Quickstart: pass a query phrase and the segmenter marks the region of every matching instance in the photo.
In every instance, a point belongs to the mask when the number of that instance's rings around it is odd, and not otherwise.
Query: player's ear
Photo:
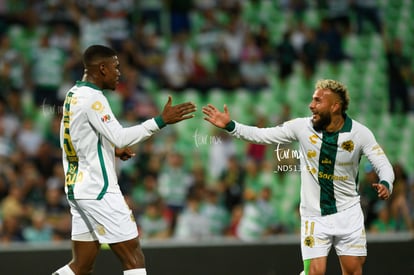
[[[341,108],[341,103],[339,101],[335,101],[331,107],[331,109],[333,113],[340,112]]]
[[[102,75],[106,75],[106,67],[104,62],[101,62],[99,65],[99,70]]]

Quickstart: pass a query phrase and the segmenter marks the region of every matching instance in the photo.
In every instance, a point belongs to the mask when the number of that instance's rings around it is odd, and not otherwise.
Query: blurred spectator
[[[393,165],[394,169],[395,177],[393,192],[392,197],[390,197],[390,213],[395,222],[397,232],[398,231],[410,231],[414,232],[414,225],[411,219],[409,208],[408,200],[409,188],[408,178],[403,166],[397,163]]]
[[[2,226],[2,230],[0,232],[0,243],[20,242],[25,241],[22,230],[23,225],[22,220],[20,217],[11,215],[6,217],[3,220]]]
[[[214,129],[213,135],[221,142],[215,142],[210,145],[208,155],[208,174],[212,181],[214,181],[218,179],[226,169],[227,164],[228,166],[228,161],[231,157],[235,155],[237,151],[235,143],[233,139],[225,132]]]
[[[284,83],[290,75],[294,72],[294,65],[297,59],[297,54],[291,42],[291,37],[290,39],[291,33],[287,31],[283,35],[282,41],[276,46],[276,55],[278,67],[278,73],[279,79]]]
[[[247,143],[246,155],[248,159],[249,158],[255,161],[257,165],[260,165],[266,158],[266,152],[268,147],[264,144]],[[258,115],[256,119],[255,127],[263,128],[267,126],[267,117],[264,115]]]
[[[6,99],[8,90],[14,88],[19,90],[23,89],[28,80],[27,71],[27,65],[22,54],[17,49],[13,48],[11,44],[10,37],[6,34],[0,34],[0,83],[2,90],[0,94],[2,100]]]
[[[373,221],[377,219],[378,211],[381,205],[376,205],[378,201],[377,191],[372,187],[372,183],[376,183],[379,180],[377,175],[371,164],[367,163],[364,168],[363,173],[362,179],[360,184],[361,204],[364,213],[365,223],[366,228],[370,228]]]
[[[50,46],[56,48],[60,49],[65,52],[66,55],[71,49],[74,36],[72,32],[69,28],[68,25],[62,22],[57,22],[52,24],[49,38],[49,42]]]
[[[45,179],[37,168],[35,161],[29,159],[25,159],[23,163],[19,165],[17,172],[19,176],[19,181],[20,187],[22,191],[24,199],[24,203],[29,206],[37,208],[43,206],[45,202],[45,194],[46,188],[45,183]]]
[[[182,90],[186,88],[189,82],[190,78],[193,73],[193,62],[194,54],[192,49],[187,43],[187,36],[183,33],[177,36],[176,36],[174,41],[169,48],[166,54],[165,60],[162,69],[165,80],[166,87],[173,90],[178,91]]]
[[[320,58],[320,52],[321,48],[317,39],[315,30],[311,28],[307,28],[306,30],[304,43],[300,53],[300,58],[303,65],[305,78],[309,80],[313,77],[317,69],[317,65]]]
[[[186,206],[182,212],[178,215],[177,219],[177,223],[174,232],[174,238],[187,241],[192,241],[201,239],[205,239],[211,236],[210,231],[210,226],[208,218],[202,214],[201,209],[201,198],[197,194],[189,193],[186,199]]]
[[[277,224],[277,220],[275,217],[276,211],[270,202],[271,196],[271,190],[269,187],[265,187],[256,193],[253,189],[247,188],[244,193],[244,201],[243,215],[237,228],[237,236],[244,241],[254,241],[262,238],[268,235],[276,233]]]
[[[378,201],[375,205],[374,211],[376,212],[377,219],[376,217],[370,224],[367,230],[371,233],[386,233],[395,232],[397,231],[397,227],[396,222],[391,215],[389,207],[386,202],[382,201]]]
[[[229,50],[225,47],[218,47],[217,52],[217,66],[216,72],[217,86],[228,91],[232,91],[241,86],[242,82],[240,71],[240,61],[230,58]]]
[[[231,156],[228,160],[226,167],[219,178],[219,187],[224,198],[224,203],[226,208],[230,211],[237,205],[243,203],[243,194],[245,186],[245,170],[239,160],[236,156]]]
[[[262,61],[262,55],[260,50],[255,43],[254,37],[250,34],[245,36],[245,41],[242,47],[241,52],[240,72],[242,81],[242,85],[252,92],[257,92],[259,91],[268,85],[267,76],[268,68],[266,64]]]
[[[26,63],[29,64],[32,54],[32,50],[38,47],[41,37],[46,33],[46,27],[40,23],[39,18],[39,14],[32,8],[28,8],[22,15],[22,24],[14,24],[8,27],[8,33],[10,41],[12,48],[18,50],[22,55]]]
[[[49,242],[53,240],[53,231],[51,227],[47,224],[46,216],[44,212],[40,210],[36,210],[31,216],[31,224],[23,229],[22,234],[24,237],[25,241],[32,243],[47,242]]]
[[[410,74],[410,70],[411,61],[409,57],[404,54],[403,47],[403,42],[401,39],[397,38],[390,40],[386,37],[384,37],[387,62],[388,91],[389,95],[389,110],[391,114],[399,112],[404,113],[409,112],[408,83],[409,78]],[[399,106],[401,107],[399,110]]]
[[[101,3],[102,12],[102,16],[106,20],[102,21],[104,28],[106,36],[111,45],[115,50],[119,51],[121,48],[122,41],[126,40],[130,34],[130,27],[131,13],[133,9],[133,1],[129,0],[106,0]]]
[[[50,150],[49,155],[47,155],[48,158],[60,164],[60,160],[62,152],[60,146],[59,134],[60,130],[61,116],[59,109],[58,109],[56,115],[53,115],[50,123],[46,129],[45,132],[44,142],[50,147],[46,150]],[[38,154],[39,156],[39,151]]]
[[[320,26],[317,32],[317,39],[318,43],[321,47],[321,57],[325,60],[334,65],[335,65],[344,60],[349,59],[347,55],[344,50],[343,43],[343,35],[333,23],[327,18],[323,18],[321,21]]]
[[[335,29],[339,31],[344,36],[348,34],[351,30],[351,21],[350,17],[351,13],[350,2],[352,1],[336,0],[326,0],[327,4],[327,8],[326,15]]]
[[[165,164],[162,168],[159,175],[158,180],[158,190],[167,207],[173,214],[171,227],[174,228],[177,216],[185,208],[186,202],[186,198],[191,182],[191,175],[186,168],[183,157],[180,153],[176,152],[171,152],[167,155],[167,159]]]
[[[190,13],[193,7],[193,0],[182,1],[166,0],[166,5],[170,13],[170,31],[173,36],[179,33],[187,33],[191,31],[192,25],[191,27]]]
[[[17,132],[16,137],[16,142],[18,149],[23,151],[27,156],[31,157],[35,155],[38,151],[44,139],[41,133],[36,128],[32,119],[28,117],[23,120],[22,124],[22,128]]]
[[[104,45],[108,46],[110,42],[106,36],[106,31],[104,21],[101,16],[97,7],[91,3],[87,4],[83,9],[77,6],[75,1],[68,1],[69,5],[68,8],[72,19],[74,23],[79,27],[79,33],[80,49],[82,53],[88,46],[98,44]]]
[[[379,9],[378,1],[374,0],[354,0],[353,8],[355,9],[357,27],[356,32],[359,34],[363,34],[367,32],[367,25],[368,21],[374,29],[378,34],[383,34],[383,26],[380,11],[381,13],[380,7]]]
[[[223,205],[220,199],[219,192],[213,188],[206,189],[205,199],[202,203],[201,210],[201,214],[208,218],[209,224],[209,228],[211,236],[223,236],[228,228],[230,220],[230,213]]]
[[[12,110],[10,110],[10,106],[7,106],[5,102],[1,100],[0,101],[0,123],[4,130],[4,136],[11,139],[15,139],[18,131],[19,131],[22,123],[21,118],[19,113],[12,112]],[[16,139],[14,142],[12,143],[16,143]]]
[[[131,195],[135,210],[138,215],[143,214],[148,205],[149,205],[160,200],[161,196],[158,190],[157,175],[152,173],[148,173],[139,178],[143,180],[139,182],[133,187]]]
[[[224,29],[219,40],[219,45],[225,47],[229,55],[231,61],[235,62],[239,62],[242,50],[243,41],[244,41],[247,30],[245,24],[241,21],[240,16],[235,16],[230,18],[230,22],[224,26]]]
[[[164,30],[162,27],[162,13],[164,9],[165,2],[162,0],[148,0],[144,1],[138,1],[138,8],[140,19],[140,23],[147,29],[154,32],[158,35],[162,34]]]
[[[243,216],[243,205],[241,204],[234,206],[232,210],[230,211],[231,215],[229,225],[226,231],[225,236],[233,238],[237,238],[237,229]]]
[[[214,75],[210,70],[203,60],[200,50],[195,50],[193,57],[192,72],[189,79],[188,86],[195,89],[199,92],[205,94],[214,87],[215,82]]]
[[[168,219],[164,216],[163,211],[163,205],[162,200],[155,200],[146,205],[144,213],[139,217],[138,223],[140,227],[140,236],[145,239],[164,239],[170,237],[171,233],[170,231],[170,227]]]
[[[30,60],[33,83],[33,89],[34,103],[38,106],[51,105],[49,106],[55,107],[63,105],[62,101],[58,99],[58,90],[64,78],[64,70],[66,61],[67,61],[65,53],[60,49],[51,45],[49,41],[50,37],[48,34],[44,34],[40,39],[39,46],[33,49],[32,56]]]
[[[15,217],[18,219],[24,219],[29,216],[29,209],[24,203],[24,193],[19,186],[14,184],[9,187],[9,191],[7,196],[2,200],[0,206],[1,214],[3,221],[10,217]]]
[[[261,24],[258,30],[254,32],[253,33],[256,45],[258,46],[262,54],[262,60],[267,63],[274,61],[275,55],[273,49],[273,43],[272,43],[268,27],[264,24]]]
[[[257,198],[263,187],[262,184],[260,176],[260,167],[255,161],[251,159],[247,159],[244,165],[245,171],[246,172],[245,177],[245,189],[248,189]]]
[[[59,184],[55,182],[49,182],[45,194],[46,200],[44,204],[44,208],[46,216],[46,222],[53,230],[53,240],[65,240],[70,239],[71,233],[71,218],[68,204],[64,196],[63,187]]]

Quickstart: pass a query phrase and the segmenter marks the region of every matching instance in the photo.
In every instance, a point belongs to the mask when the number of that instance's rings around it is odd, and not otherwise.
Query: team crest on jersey
[[[315,242],[314,237],[312,236],[307,236],[304,240],[304,245],[309,247],[312,248],[314,246]]]
[[[111,116],[108,114],[105,115],[101,117],[102,122],[107,122],[111,120]]]
[[[341,146],[341,148],[349,152],[352,152],[354,149],[354,142],[352,140],[348,140],[348,141],[343,142]]]

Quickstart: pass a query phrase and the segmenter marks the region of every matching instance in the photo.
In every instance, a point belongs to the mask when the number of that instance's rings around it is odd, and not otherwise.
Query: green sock
[[[308,275],[309,274],[310,262],[312,260],[308,259],[303,261],[304,267],[304,269],[305,275]]]

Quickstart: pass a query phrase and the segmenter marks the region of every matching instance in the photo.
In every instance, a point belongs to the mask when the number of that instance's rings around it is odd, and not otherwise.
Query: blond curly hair
[[[327,79],[321,79],[323,80],[318,80],[315,85],[315,89],[327,89],[338,95],[341,100],[342,110],[344,114],[346,110],[347,111],[350,100],[349,94],[346,86],[340,82],[335,80]]]

